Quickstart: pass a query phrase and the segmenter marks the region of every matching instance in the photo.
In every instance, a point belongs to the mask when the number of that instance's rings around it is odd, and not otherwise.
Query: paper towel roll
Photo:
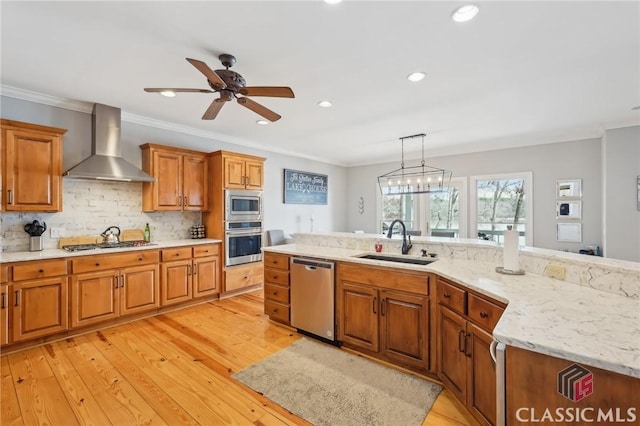
[[[503,268],[507,271],[511,271],[515,272],[520,270],[519,257],[519,246],[518,242],[519,236],[517,230],[509,229],[504,231],[503,261]]]

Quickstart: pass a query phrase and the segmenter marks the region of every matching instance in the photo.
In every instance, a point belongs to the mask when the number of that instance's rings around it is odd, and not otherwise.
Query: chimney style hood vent
[[[101,104],[94,104],[92,116],[92,155],[67,171],[62,175],[68,178],[81,179],[147,182],[152,182],[156,180],[121,157],[121,109]]]

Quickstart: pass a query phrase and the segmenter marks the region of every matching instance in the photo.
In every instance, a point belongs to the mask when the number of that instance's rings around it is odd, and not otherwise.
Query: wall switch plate
[[[565,279],[566,272],[566,268],[564,266],[556,264],[549,264],[545,269],[545,275],[550,276],[548,277],[555,278],[561,280]]]
[[[50,229],[50,236],[52,239],[57,238],[62,238],[62,237],[64,233],[64,229],[62,228],[57,228],[53,227],[51,228]]]

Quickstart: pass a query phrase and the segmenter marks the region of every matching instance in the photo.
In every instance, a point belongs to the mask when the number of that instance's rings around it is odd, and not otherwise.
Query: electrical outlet
[[[555,278],[561,280],[565,279],[566,272],[566,268],[564,266],[556,264],[550,264],[546,267],[545,271],[545,275],[550,276],[548,277]]]
[[[57,228],[54,227],[50,228],[50,237],[53,239],[58,239],[62,237],[64,232],[64,229],[62,228]]]

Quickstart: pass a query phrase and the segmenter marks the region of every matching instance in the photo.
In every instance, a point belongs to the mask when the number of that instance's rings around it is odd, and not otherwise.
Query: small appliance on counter
[[[29,223],[24,226],[24,230],[30,235],[29,248],[30,251],[39,251],[43,250],[43,241],[42,234],[46,231],[47,227],[44,221],[41,226],[38,220],[34,220],[33,222]]]

